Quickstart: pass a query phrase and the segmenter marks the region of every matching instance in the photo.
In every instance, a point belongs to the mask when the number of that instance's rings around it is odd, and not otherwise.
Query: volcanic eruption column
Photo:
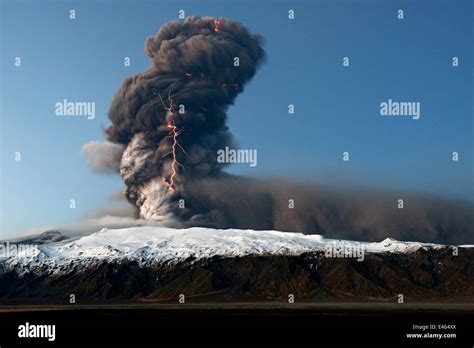
[[[152,60],[152,65],[146,70],[126,79],[114,97],[109,112],[112,124],[106,131],[109,140],[126,146],[120,164],[120,173],[126,185],[126,198],[138,208],[139,216],[146,219],[162,220],[173,216],[177,202],[182,194],[183,184],[186,178],[196,178],[220,174],[223,165],[216,160],[217,150],[233,144],[232,136],[226,125],[226,111],[249,80],[253,77],[259,64],[265,59],[261,38],[250,34],[240,23],[225,19],[189,17],[185,20],[172,22],[163,26],[155,36],[146,39],[145,50]]]

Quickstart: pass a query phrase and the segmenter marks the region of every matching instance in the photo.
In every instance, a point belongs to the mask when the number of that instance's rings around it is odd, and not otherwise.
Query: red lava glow
[[[216,19],[214,21],[214,30],[215,32],[219,32],[220,30],[220,20]]]

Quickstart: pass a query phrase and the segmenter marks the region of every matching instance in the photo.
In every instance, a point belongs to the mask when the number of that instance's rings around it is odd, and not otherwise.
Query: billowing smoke
[[[370,190],[332,190],[280,180],[258,180],[229,175],[222,171],[224,165],[217,162],[217,151],[233,144],[233,138],[226,125],[226,111],[254,74],[265,57],[260,37],[251,35],[240,23],[224,19],[188,17],[185,21],[167,23],[157,34],[146,41],[145,50],[153,62],[146,71],[126,79],[114,97],[109,113],[112,124],[106,131],[109,141],[123,145],[125,149],[120,161],[120,173],[126,185],[125,197],[137,208],[137,217],[150,221],[174,221],[178,227],[195,226],[206,226],[218,228],[239,228],[272,229],[322,234],[328,237],[367,240],[380,240],[387,237],[408,240],[460,243],[472,240],[473,204],[429,197],[403,194],[407,206],[399,210],[396,203],[400,195]]]
[[[84,144],[82,148],[82,153],[87,157],[89,161],[89,165],[92,170],[96,172],[111,173],[115,173],[119,171],[120,166],[120,162],[124,151],[124,146],[119,144],[108,142],[91,141],[91,142]]]
[[[113,125],[106,130],[109,140],[126,146],[120,165],[120,173],[127,187],[126,196],[139,210],[140,218],[158,220],[167,219],[176,213],[176,203],[183,194],[182,190],[185,179],[217,175],[223,166],[217,162],[216,151],[232,144],[232,136],[226,125],[226,111],[247,82],[253,77],[259,64],[264,60],[261,37],[251,35],[240,23],[224,19],[190,17],[183,21],[168,22],[154,37],[147,38],[145,49],[153,63],[146,71],[126,79],[114,97],[108,114]]]

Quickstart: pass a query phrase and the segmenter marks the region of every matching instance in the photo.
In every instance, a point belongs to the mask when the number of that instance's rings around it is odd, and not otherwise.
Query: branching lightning
[[[168,186],[170,191],[174,192],[175,179],[177,174],[177,166],[182,166],[177,159],[177,146],[185,153],[186,153],[179,143],[178,141],[178,137],[181,132],[175,124],[173,119],[174,115],[174,105],[171,98],[170,92],[168,96],[168,105],[167,107],[160,94],[158,95],[165,110],[167,110],[167,116],[166,116],[169,120],[166,127],[170,130],[170,134],[166,138],[172,138],[172,149],[169,154],[172,154],[171,173],[169,178],[163,178],[163,182]]]

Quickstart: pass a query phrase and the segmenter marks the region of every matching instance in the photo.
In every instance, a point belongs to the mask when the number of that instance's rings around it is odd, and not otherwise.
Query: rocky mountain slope
[[[399,294],[403,294],[405,302],[434,302],[441,301],[472,302],[474,298],[474,247],[466,245],[457,247],[413,242],[403,242],[387,239],[379,243],[363,243],[325,239],[321,236],[273,231],[221,230],[194,228],[179,230],[168,228],[146,226],[114,230],[104,229],[91,235],[74,239],[65,239],[57,233],[9,242],[9,252],[0,257],[0,302],[4,304],[25,301],[29,303],[65,303],[73,293],[78,302],[177,302],[181,294],[185,294],[186,302],[259,301],[287,301],[292,294],[296,302],[360,301],[396,302]]]

